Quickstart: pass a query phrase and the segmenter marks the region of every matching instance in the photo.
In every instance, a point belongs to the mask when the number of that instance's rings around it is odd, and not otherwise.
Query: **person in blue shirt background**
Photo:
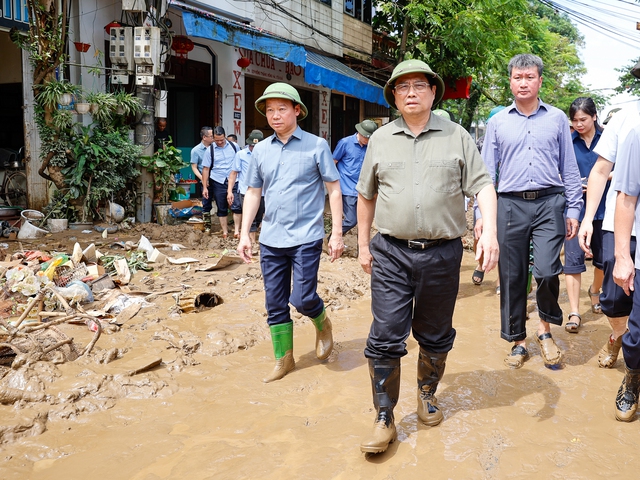
[[[340,185],[342,193],[343,213],[342,234],[344,235],[354,227],[357,223],[357,199],[358,194],[355,188],[358,181],[363,162],[370,136],[379,127],[373,120],[366,120],[355,125],[356,133],[340,140],[337,145],[333,153],[333,157],[340,175]]]
[[[588,97],[578,97],[570,107],[569,114],[574,130],[572,137],[575,155],[582,180],[583,197],[586,205],[587,180],[598,156],[594,150],[599,141],[602,130],[597,120],[597,109],[593,100]],[[579,301],[581,285],[581,273],[586,272],[585,253],[580,247],[577,236],[569,240],[565,240],[564,248],[565,254],[565,262],[564,269],[566,286],[570,307],[570,312],[564,329],[570,333],[578,333],[582,320],[579,311]],[[593,223],[593,232],[591,244],[591,251],[593,256],[594,274],[593,282],[588,291],[592,305],[591,309],[595,313],[601,313],[602,309],[599,303],[599,295],[603,280],[602,229],[602,222],[604,215],[606,194],[604,195],[598,207]],[[585,214],[584,206],[580,212],[579,221],[581,222]]]

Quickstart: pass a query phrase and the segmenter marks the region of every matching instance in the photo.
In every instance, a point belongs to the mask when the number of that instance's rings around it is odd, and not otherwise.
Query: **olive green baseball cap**
[[[255,105],[256,108],[261,114],[266,116],[265,110],[266,100],[272,98],[286,99],[300,105],[301,111],[300,115],[298,116],[298,120],[303,120],[308,114],[307,107],[302,103],[298,91],[292,86],[288,84],[279,82],[270,85],[266,88],[262,96],[256,100]]]
[[[401,76],[412,73],[422,73],[426,75],[429,80],[430,84],[436,86],[436,91],[433,105],[437,105],[442,99],[445,89],[444,81],[424,62],[416,59],[410,59],[402,62],[395,67],[390,78],[385,85],[383,92],[384,97],[388,104],[395,109],[397,109],[393,92],[396,80]]]

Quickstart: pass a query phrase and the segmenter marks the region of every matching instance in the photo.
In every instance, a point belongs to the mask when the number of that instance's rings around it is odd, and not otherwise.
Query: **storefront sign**
[[[239,48],[238,51],[241,56],[250,59],[250,65],[245,68],[245,74],[253,75],[276,81],[290,82],[298,84],[303,81],[304,68],[296,66],[289,62],[281,62],[272,58],[268,55],[260,52]]]

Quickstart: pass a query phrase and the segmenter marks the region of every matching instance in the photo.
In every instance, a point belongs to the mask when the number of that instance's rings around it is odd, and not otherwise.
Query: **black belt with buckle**
[[[445,239],[437,239],[433,240],[423,239],[416,239],[414,240],[400,239],[386,234],[382,234],[382,237],[391,242],[396,244],[410,249],[419,250],[424,250],[440,245],[446,241]]]
[[[557,194],[563,194],[565,191],[564,187],[553,187],[549,188],[535,191],[513,192],[499,192],[499,195],[513,196],[527,200],[533,200],[547,196]]]

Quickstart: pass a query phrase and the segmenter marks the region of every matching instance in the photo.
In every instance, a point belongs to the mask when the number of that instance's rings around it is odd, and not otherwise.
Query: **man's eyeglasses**
[[[394,89],[398,94],[403,95],[408,94],[412,86],[416,93],[424,93],[430,88],[430,84],[427,82],[423,82],[419,81],[412,83],[401,83],[395,85]]]

